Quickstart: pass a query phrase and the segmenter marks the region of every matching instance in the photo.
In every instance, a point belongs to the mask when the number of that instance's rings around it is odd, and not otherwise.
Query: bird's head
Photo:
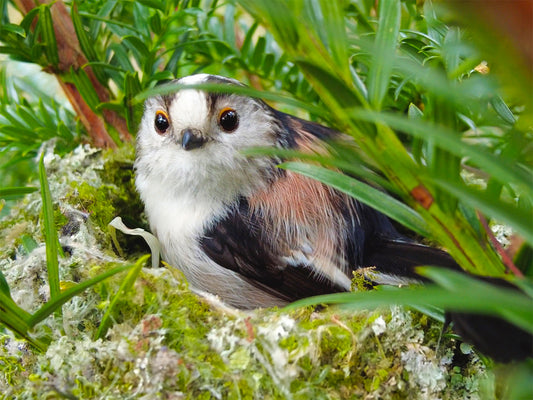
[[[248,158],[242,153],[246,148],[275,146],[277,139],[276,130],[277,122],[271,108],[260,100],[240,95],[228,93],[215,93],[185,88],[174,93],[151,98],[146,101],[144,113],[137,139],[137,159],[136,164],[137,182],[142,194],[143,180],[154,180],[164,182],[177,190],[182,186],[189,190],[197,190],[201,187],[210,190],[212,195],[216,195],[216,191],[222,191],[229,195],[239,187],[244,189],[254,182],[258,182],[270,161],[266,160]],[[205,83],[241,85],[238,81],[218,76],[201,74],[182,78],[177,82],[186,85]]]

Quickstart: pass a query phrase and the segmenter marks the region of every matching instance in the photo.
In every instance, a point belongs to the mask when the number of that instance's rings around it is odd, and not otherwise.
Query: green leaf
[[[315,22],[323,28],[318,30],[319,35],[322,32],[327,35],[322,39],[326,45],[334,61],[334,65],[339,69],[340,75],[344,77],[348,70],[348,66],[346,62],[349,58],[348,51],[346,19],[342,9],[343,5],[341,2],[326,0],[319,0],[320,8],[319,17]],[[318,9],[316,0],[312,2],[317,5],[313,8]]]
[[[0,53],[3,54],[9,55],[15,60],[21,61],[24,62],[30,62],[32,58],[31,59],[32,55],[26,48],[22,48],[10,46],[0,46]]]
[[[516,325],[529,332],[533,333],[533,309],[531,305],[532,299],[519,291],[500,287],[479,280],[463,273],[435,267],[419,268],[419,272],[435,281],[437,285],[420,286],[404,288],[390,287],[380,287],[381,290],[377,290],[349,293],[341,293],[312,297],[297,301],[288,306],[287,309],[320,304],[342,304],[344,308],[359,310],[391,305],[401,305],[415,307],[425,307],[429,306],[442,308],[448,311],[469,312],[498,316]]]
[[[140,82],[139,83],[138,73],[136,72],[132,74],[128,72],[125,76],[124,87],[124,104],[126,112],[126,120],[129,132],[134,132],[137,128],[140,121],[139,115],[140,111],[139,105],[134,101],[135,96],[142,90]]]
[[[26,33],[23,27],[20,26],[15,24],[8,23],[1,26],[0,27],[0,32],[3,31],[13,33],[23,38],[27,37],[26,36]]]
[[[401,5],[400,0],[381,0],[379,3],[379,23],[376,35],[375,46],[373,50],[373,59],[369,73],[367,85],[368,89],[368,96],[370,103],[375,110],[380,110],[385,95],[388,89],[394,63],[395,54],[398,43],[398,36],[400,27],[401,13]]]
[[[159,82],[168,80],[172,80],[175,78],[172,72],[171,72],[167,70],[162,70],[164,71],[160,71],[153,74],[148,77],[148,82]],[[138,87],[140,93],[140,87]]]
[[[2,293],[10,298],[11,298],[10,288],[4,275],[0,269],[0,292],[2,292]]]
[[[31,236],[24,234],[21,238],[22,245],[27,254],[31,253],[32,251],[38,247],[38,244]]]
[[[23,28],[27,35],[29,33],[34,20],[37,15],[41,12],[39,7],[35,7],[28,12],[20,23],[20,27]]]
[[[41,5],[39,8],[39,28],[44,46],[44,50],[48,61],[52,66],[57,67],[59,63],[59,57],[56,38],[54,28],[54,22],[53,22],[50,10],[50,5]]]
[[[412,153],[415,160],[420,164],[422,163],[422,153],[423,145],[422,147],[423,141],[419,138],[413,138],[412,149]],[[410,102],[408,110],[408,118],[415,121],[420,121],[423,117],[423,112],[414,104]]]
[[[17,106],[16,111],[18,117],[22,120],[25,125],[32,129],[34,129],[42,126],[42,122],[37,118],[33,110],[29,109],[28,107],[22,106]]]
[[[484,147],[471,145],[465,142],[453,131],[429,122],[418,120],[414,121],[398,115],[394,115],[390,113],[379,113],[360,109],[353,112],[353,116],[366,121],[379,122],[384,122],[396,129],[403,132],[426,141],[431,139],[435,145],[446,150],[459,157],[468,157],[469,161],[479,167],[494,178],[503,183],[512,183],[520,186],[520,190],[529,198],[533,198],[533,187],[531,184],[531,171],[527,171],[521,166],[510,160],[490,154]]]
[[[53,119],[51,113],[53,112],[51,108],[47,108],[42,98],[39,98],[39,100],[38,104],[40,121],[44,123],[44,125],[49,127],[51,128],[55,128],[56,124]]]
[[[89,61],[97,61],[98,59],[94,43],[89,37],[82,23],[78,10],[76,1],[71,8],[71,17],[80,46],[81,50]]]
[[[140,34],[136,27],[129,22],[124,22],[110,17],[108,18],[85,12],[79,12],[80,16],[90,19],[103,22],[108,25],[113,27],[116,26],[124,29],[130,32]],[[114,8],[113,2],[109,2],[110,6],[110,9]],[[103,7],[102,10],[106,10]]]
[[[461,158],[438,146],[432,139],[427,139],[428,155],[426,159],[431,175],[438,178],[444,178],[453,181],[460,181]],[[428,94],[426,113],[426,117],[430,115],[432,120],[436,125],[447,127],[452,132],[457,132],[457,119],[456,112],[452,105],[445,101],[437,94]],[[447,193],[437,188],[435,192],[435,197],[438,198],[439,206],[448,213],[452,213],[457,207],[457,199]],[[450,57],[449,63],[454,63],[454,57]],[[457,133],[454,135],[459,136]]]
[[[153,32],[158,35],[163,34],[164,34],[161,18],[159,13],[156,12],[150,19],[150,27]]]
[[[91,109],[91,110],[96,111],[100,102],[100,100],[94,86],[86,72],[82,69],[75,70],[71,67],[71,77],[74,84],[83,98],[84,100]]]
[[[0,198],[3,198],[16,196],[16,197],[25,195],[31,193],[32,193],[38,190],[38,188],[34,187],[9,187],[5,188],[0,188]]]
[[[110,302],[103,316],[97,332],[95,336],[96,339],[104,337],[107,330],[111,321],[111,315],[118,301],[126,296],[133,286],[140,272],[145,264],[147,260],[150,255],[145,255],[138,260],[133,267],[128,273],[126,277],[122,282],[118,290],[113,297]]]
[[[269,53],[265,55],[265,56],[262,67],[262,73],[264,77],[269,77],[271,73],[275,63],[275,57],[273,54]]]
[[[365,103],[368,99],[368,92],[367,88],[365,84],[354,67],[351,65],[349,66],[352,79],[354,86],[357,90],[357,92],[361,94],[360,95],[365,101]]]
[[[113,51],[113,56],[110,61],[114,64],[116,63],[118,67],[125,71],[135,71],[132,65],[127,51],[125,47],[117,43],[112,43],[108,48]]]
[[[256,21],[248,30],[246,33],[243,43],[240,50],[242,57],[246,59],[247,58],[249,57],[249,53],[252,46],[253,41],[253,37],[259,25]]]
[[[253,52],[251,59],[251,65],[258,70],[262,62],[265,51],[266,45],[266,41],[265,37],[261,36],[258,40]]]
[[[41,188],[41,194],[43,210],[44,232],[46,247],[46,254],[48,277],[48,281],[50,289],[50,297],[52,301],[60,295],[60,286],[58,260],[58,236],[55,228],[54,217],[53,203],[46,175],[46,171],[44,165],[44,152],[41,156],[39,164],[39,177]]]
[[[124,72],[128,71],[123,68],[107,63],[101,62],[89,62],[83,67],[87,66],[92,67],[93,71],[100,70],[104,71],[106,70],[114,72]]]
[[[296,162],[288,162],[280,165],[280,167],[303,175],[317,180],[353,197],[365,204],[381,212],[410,229],[424,236],[429,236],[429,229],[426,223],[417,212],[387,194],[376,189],[362,182],[338,172],[327,169],[323,167]]]
[[[341,105],[344,108],[350,108],[364,104],[364,99],[359,93],[355,93],[341,80],[322,67],[309,62],[306,60],[301,59],[296,61],[296,64],[307,74],[312,76],[323,88],[322,94],[331,96],[335,98],[337,104]]]
[[[95,62],[99,59],[94,45],[94,41],[92,37],[90,37],[90,33],[86,31],[78,11],[77,3],[73,3],[71,10],[71,16],[73,24],[75,29],[76,35],[80,44],[80,47],[87,60],[91,62]],[[102,69],[92,69],[96,77],[102,84],[106,83],[107,76],[105,74]]]
[[[461,183],[435,178],[434,181],[438,186],[455,197],[475,208],[487,215],[509,224],[531,245],[533,245],[533,231],[532,227],[533,215],[531,210],[522,210],[489,196],[483,191],[474,190]]]
[[[235,27],[235,18],[236,8],[234,4],[228,3],[225,8],[224,23],[224,38],[226,43],[232,48],[236,48]]]
[[[140,60],[146,59],[150,53],[148,48],[142,40],[135,36],[125,36],[122,41],[123,45],[133,51],[139,61]]]
[[[133,5],[133,24],[140,33],[137,37],[142,41],[147,42],[151,40],[151,33],[149,27],[149,22],[150,10],[140,2],[137,1],[132,3]],[[124,36],[123,34],[119,36]]]
[[[137,1],[145,6],[165,12],[165,2],[161,0],[137,0]]]
[[[498,115],[508,124],[512,125],[516,122],[516,118],[504,101],[500,95],[496,95],[491,98],[490,103]]]

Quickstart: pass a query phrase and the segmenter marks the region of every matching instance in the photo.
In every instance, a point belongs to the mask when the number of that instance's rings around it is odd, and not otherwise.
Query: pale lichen
[[[460,366],[453,363],[454,340],[445,336],[438,345],[441,325],[416,312],[397,307],[352,313],[329,307],[318,311],[309,308],[288,312],[274,308],[245,312],[226,307],[211,296],[203,298],[191,292],[180,274],[166,268],[144,268],[131,291],[120,297],[112,312],[112,323],[105,337],[97,340],[96,333],[104,311],[121,284],[122,276],[115,276],[75,297],[63,306],[61,315],[51,316],[36,327],[34,335],[51,339],[47,352],[40,353],[5,329],[0,339],[0,398],[161,399],[350,399],[354,398],[437,399],[476,398],[481,381],[486,377],[483,364],[471,353]],[[128,220],[131,227],[143,225],[141,205],[133,189],[132,172],[132,149],[127,147],[116,153],[108,153],[81,146],[61,160],[48,149],[45,157],[56,213],[63,216],[58,230],[65,255],[60,258],[60,274],[63,286],[90,278],[119,263],[133,262],[146,249],[135,239],[122,237],[124,250],[132,260],[121,259],[115,252],[105,228],[106,220],[119,215]],[[25,198],[0,225],[2,257],[0,265],[16,302],[31,313],[48,299],[44,241],[39,224],[40,206],[39,192]],[[31,251],[26,250],[17,239],[22,235],[29,235],[38,245]]]

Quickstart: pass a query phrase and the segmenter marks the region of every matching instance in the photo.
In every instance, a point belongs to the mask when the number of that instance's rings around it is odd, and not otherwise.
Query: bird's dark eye
[[[158,133],[162,135],[165,134],[168,129],[170,125],[169,118],[167,113],[159,109],[156,113],[154,124],[155,128]]]
[[[219,124],[225,132],[229,133],[234,131],[238,127],[239,119],[237,112],[233,109],[229,108],[225,108],[220,111],[219,117]]]

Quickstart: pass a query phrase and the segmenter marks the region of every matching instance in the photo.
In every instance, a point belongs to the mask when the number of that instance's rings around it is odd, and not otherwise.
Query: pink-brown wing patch
[[[307,260],[308,265],[315,265],[316,273],[328,277],[334,282],[346,283],[345,264],[344,257],[343,234],[346,228],[344,219],[340,211],[343,202],[347,201],[345,196],[326,186],[312,179],[287,171],[283,176],[273,182],[267,190],[263,190],[257,193],[249,199],[251,210],[265,222],[265,239],[281,254],[286,254],[286,259]]]

